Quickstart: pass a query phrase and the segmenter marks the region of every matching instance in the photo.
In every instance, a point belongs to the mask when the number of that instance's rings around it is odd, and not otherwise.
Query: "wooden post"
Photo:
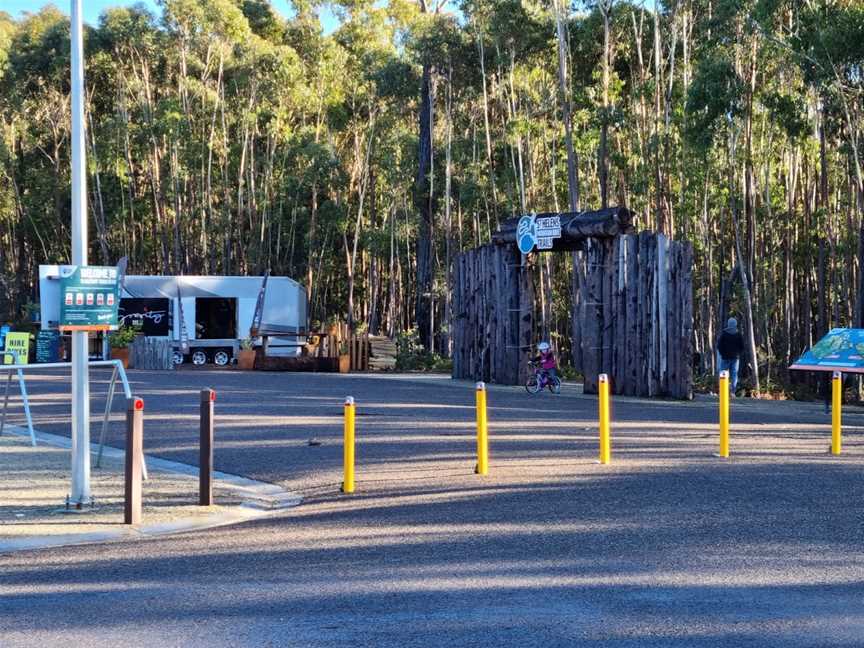
[[[128,398],[127,403],[127,420],[124,481],[124,524],[140,524],[142,517],[142,473],[143,451],[143,419],[144,401],[140,398]]]

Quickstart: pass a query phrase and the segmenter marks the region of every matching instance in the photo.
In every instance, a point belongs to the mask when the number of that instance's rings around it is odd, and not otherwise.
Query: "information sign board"
[[[118,320],[119,291],[118,270],[114,266],[60,266],[60,294],[61,298],[60,329],[86,331],[113,330],[117,328]]]
[[[53,363],[60,362],[60,335],[59,331],[53,330],[41,330],[37,335],[35,361],[38,363]]]
[[[837,328],[832,330],[816,344],[799,358],[790,368],[797,370],[824,371],[840,371],[850,373],[864,373],[864,329],[851,329]]]

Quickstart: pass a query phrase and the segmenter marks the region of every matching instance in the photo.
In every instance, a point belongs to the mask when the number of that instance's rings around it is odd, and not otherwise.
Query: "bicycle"
[[[534,362],[529,362],[529,367],[533,367],[533,374],[529,376],[525,386],[527,392],[533,395],[541,392],[544,388],[548,387],[553,394],[560,394],[561,384],[560,378],[551,375],[545,370],[541,368]]]

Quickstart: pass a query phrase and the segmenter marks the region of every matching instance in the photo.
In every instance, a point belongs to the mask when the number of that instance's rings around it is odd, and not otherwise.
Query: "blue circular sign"
[[[517,245],[521,253],[526,254],[530,253],[534,248],[537,242],[536,236],[535,217],[533,216],[522,216],[517,225]]]

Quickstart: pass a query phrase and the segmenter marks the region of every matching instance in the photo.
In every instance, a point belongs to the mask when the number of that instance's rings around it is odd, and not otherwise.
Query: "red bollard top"
[[[216,402],[216,394],[215,390],[211,389],[202,389],[201,392],[201,403],[212,402]]]
[[[135,398],[133,404],[134,410],[138,411],[142,411],[144,408],[144,403],[143,399],[139,398]]]

